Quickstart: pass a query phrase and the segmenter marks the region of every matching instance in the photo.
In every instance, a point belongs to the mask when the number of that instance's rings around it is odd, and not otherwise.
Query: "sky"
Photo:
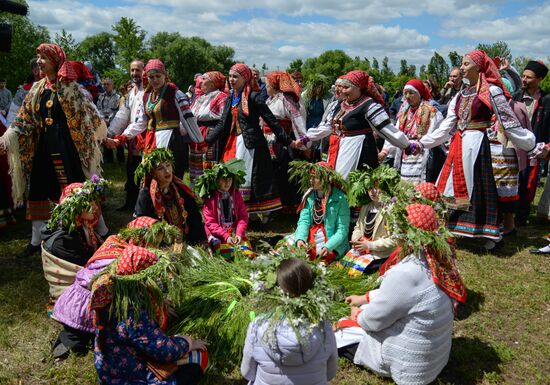
[[[525,56],[535,59],[547,59],[550,55],[550,1],[518,0],[337,0],[141,0],[29,0],[30,18],[35,23],[46,26],[53,36],[63,28],[79,41],[89,35],[104,31],[111,32],[111,28],[122,16],[131,18],[151,36],[159,31],[178,32],[184,36],[200,36],[215,45],[226,45],[235,49],[235,59],[259,67],[264,63],[271,69],[284,69],[293,59],[314,57],[329,49],[342,49],[352,57],[377,57],[380,62],[387,55],[393,68],[398,68],[400,59],[405,58],[409,64],[427,64],[435,50],[446,58],[448,52],[455,50],[460,54],[466,53],[480,43],[492,43],[499,40],[507,41],[514,57]]]

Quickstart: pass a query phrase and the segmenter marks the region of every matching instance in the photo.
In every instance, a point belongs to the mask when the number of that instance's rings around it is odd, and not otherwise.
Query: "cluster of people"
[[[131,84],[124,84],[125,95],[120,101],[109,78],[103,81],[104,93],[97,92],[98,76],[82,63],[68,61],[62,48],[54,44],[40,44],[28,83],[19,89],[6,115],[0,112],[0,227],[14,221],[14,208],[24,202],[33,232],[22,257],[41,251],[45,276],[50,286],[50,315],[64,326],[51,351],[61,358],[70,352],[86,353],[93,339],[95,363],[101,383],[140,383],[193,384],[199,381],[208,363],[207,343],[189,336],[167,335],[170,303],[185,295],[177,278],[194,264],[177,255],[197,255],[198,249],[234,264],[257,255],[247,235],[249,220],[267,224],[278,210],[298,214],[296,229],[274,245],[275,253],[291,249],[305,253],[306,259],[290,257],[277,264],[276,282],[285,298],[304,298],[320,277],[311,263],[347,271],[350,281],[379,270],[381,286],[366,293],[349,293],[350,316],[340,319],[316,319],[306,335],[297,332],[291,323],[264,316],[251,321],[245,343],[241,368],[243,376],[253,384],[327,383],[336,373],[338,355],[402,384],[429,383],[435,379],[449,360],[454,309],[466,300],[466,290],[454,262],[455,237],[484,238],[486,251],[496,251],[528,214],[540,173],[539,164],[550,155],[550,99],[538,88],[549,69],[541,62],[529,61],[521,79],[509,64],[476,49],[465,55],[436,101],[437,84],[412,78],[404,86],[399,108],[388,108],[382,89],[366,71],[353,70],[335,80],[333,100],[326,104],[327,80],[319,74],[302,90],[301,73],[269,72],[263,85],[258,72],[239,62],[231,67],[227,77],[217,70],[198,74],[192,96],[181,91],[171,80],[161,59],[135,60],[130,64]],[[101,177],[101,164],[111,149],[128,149],[125,210],[131,210],[135,219],[116,235],[110,235],[101,208],[109,183]],[[549,219],[550,187],[546,187],[537,212]],[[550,245],[532,252],[550,253]]]

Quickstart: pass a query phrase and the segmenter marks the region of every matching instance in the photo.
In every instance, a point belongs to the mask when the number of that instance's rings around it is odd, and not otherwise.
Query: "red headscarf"
[[[150,59],[147,63],[144,69],[144,74],[147,74],[149,71],[154,70],[160,72],[165,75],[166,75],[166,71],[165,66],[161,60],[159,59]]]
[[[249,116],[248,97],[252,91],[260,91],[260,88],[257,82],[254,78],[251,70],[246,64],[242,63],[238,63],[233,65],[230,70],[238,72],[245,80],[246,82],[242,91],[242,97],[241,102],[242,106],[242,110],[245,116]]]
[[[158,258],[155,253],[145,248],[133,245],[130,245],[124,249],[116,267],[116,275],[131,275],[143,270],[157,263],[158,262]]]
[[[221,72],[217,71],[210,71],[203,74],[202,77],[212,81],[218,90],[223,91],[224,91],[225,86],[226,78]]]
[[[128,223],[127,227],[132,228],[148,228],[150,227],[155,223],[159,221],[157,219],[146,216],[140,216]]]
[[[498,69],[492,59],[482,50],[476,49],[465,55],[471,58],[478,67],[479,67],[480,73],[479,81],[477,87],[477,94],[479,99],[492,111],[493,111],[490,95],[490,84],[496,85],[503,90],[504,94],[507,99],[511,98],[511,95],[503,83]]]
[[[431,95],[430,91],[421,80],[415,79],[411,79],[405,84],[404,89],[405,90],[409,89],[419,94],[423,100],[428,101],[432,99],[432,95]]]
[[[56,44],[42,43],[37,48],[35,53],[45,56],[55,64],[58,78],[67,83],[76,80],[77,76],[72,66],[66,59],[66,55],[62,47]]]
[[[438,202],[441,198],[441,194],[434,183],[426,182],[424,182],[414,187],[418,191],[419,191],[424,198],[429,200],[433,202]]]
[[[429,231],[435,231],[439,227],[438,220],[435,210],[431,206],[423,204],[411,204],[406,207],[407,215],[407,219],[410,224],[415,227],[422,230]]]
[[[284,71],[275,71],[267,74],[267,80],[273,88],[277,90],[285,93],[289,93],[293,96],[295,101],[298,102],[300,98],[300,87],[292,77],[291,75]]]
[[[349,72],[339,78],[347,80],[360,89],[362,94],[366,95],[372,98],[377,102],[382,105],[384,105],[384,101],[383,97],[378,90],[375,84],[374,79],[365,71],[359,70],[355,70]]]

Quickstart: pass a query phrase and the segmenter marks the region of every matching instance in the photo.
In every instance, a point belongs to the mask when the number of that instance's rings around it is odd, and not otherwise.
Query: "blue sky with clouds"
[[[91,34],[111,30],[111,26],[121,17],[132,17],[150,36],[159,31],[178,32],[185,36],[199,36],[215,44],[224,44],[235,48],[235,58],[256,65],[267,64],[270,69],[285,68],[292,59],[314,57],[328,49],[341,48],[351,56],[382,58],[388,56],[393,67],[398,67],[401,57],[416,65],[427,63],[435,50],[445,56],[451,49],[463,54],[481,42],[507,41],[514,55],[546,60],[550,53],[550,1],[516,0],[337,0],[265,0],[261,1],[229,0],[30,0],[30,17],[34,22],[48,27],[52,35],[63,28],[72,34],[77,41]]]

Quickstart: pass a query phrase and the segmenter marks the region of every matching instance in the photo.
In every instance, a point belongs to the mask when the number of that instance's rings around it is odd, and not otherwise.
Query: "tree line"
[[[90,61],[96,70],[104,77],[111,77],[118,86],[129,79],[129,63],[136,58],[146,60],[150,58],[160,58],[165,63],[170,79],[182,89],[193,83],[193,74],[209,70],[216,70],[226,73],[235,62],[233,48],[222,45],[214,45],[199,37],[185,37],[177,33],[159,32],[147,38],[147,32],[131,18],[122,17],[117,23],[113,25],[110,32],[102,32],[88,36],[77,43],[70,32],[63,30],[53,36],[53,41],[63,47],[69,60]],[[414,64],[409,64],[406,58],[400,60],[399,72],[395,72],[389,65],[389,59],[386,55],[380,62],[377,57],[351,57],[342,50],[328,50],[317,57],[293,60],[287,68],[288,72],[301,71],[306,81],[322,75],[331,83],[339,76],[353,69],[365,70],[392,95],[397,90],[401,89],[408,80],[415,77],[423,79],[429,78],[437,81],[440,86],[446,82],[451,68],[460,65],[462,56],[455,51],[449,53],[446,59],[435,51],[428,63],[417,68]],[[2,15],[0,21],[9,21],[13,26],[13,37],[11,54],[0,54],[0,77],[5,77],[11,90],[23,83],[29,74],[29,59],[35,56],[35,49],[40,43],[50,41],[51,36],[47,28],[33,23],[27,17],[11,15]],[[479,44],[478,48],[484,49],[491,57],[507,58],[521,72],[529,58],[521,56],[514,58],[506,42],[499,41],[492,44]],[[550,76],[541,84],[544,90],[550,93]],[[265,62],[261,67],[264,73],[270,70]]]

